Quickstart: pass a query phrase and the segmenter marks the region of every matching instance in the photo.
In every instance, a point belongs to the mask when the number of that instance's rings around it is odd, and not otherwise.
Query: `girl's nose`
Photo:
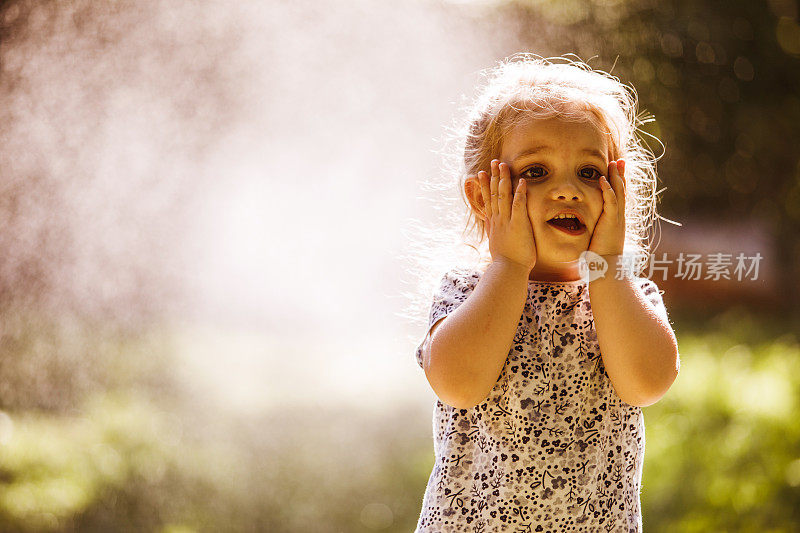
[[[550,192],[551,197],[555,200],[582,200],[583,196],[578,186],[571,179],[562,177],[553,180]]]

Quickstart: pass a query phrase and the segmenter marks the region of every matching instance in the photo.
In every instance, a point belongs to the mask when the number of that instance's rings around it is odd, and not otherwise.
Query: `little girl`
[[[642,407],[656,403],[667,391],[680,371],[677,343],[656,284],[639,276],[648,247],[644,241],[655,213],[655,159],[637,137],[636,94],[613,77],[575,60],[552,61],[521,53],[488,71],[488,82],[469,117],[462,140],[463,162],[459,186],[482,241],[488,241],[489,257],[474,268],[456,267],[444,274],[429,313],[429,331],[415,355],[438,399],[434,411],[434,468],[427,483],[417,532],[480,532],[641,531],[640,488],[645,441]],[[607,270],[580,268],[587,255]]]

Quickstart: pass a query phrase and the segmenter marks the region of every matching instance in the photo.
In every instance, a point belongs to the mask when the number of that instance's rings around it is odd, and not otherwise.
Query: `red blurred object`
[[[661,221],[661,234],[657,233],[644,275],[654,281],[664,292],[665,303],[701,309],[706,308],[710,309],[736,304],[743,304],[752,307],[773,307],[781,301],[781,275],[778,250],[774,238],[763,223],[756,220],[726,221],[702,219],[681,219],[681,227]],[[698,268],[691,270],[688,266],[688,261],[693,255]],[[742,268],[736,270],[739,263]]]

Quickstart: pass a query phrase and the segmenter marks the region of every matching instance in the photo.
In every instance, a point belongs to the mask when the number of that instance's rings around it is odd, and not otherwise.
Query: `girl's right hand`
[[[478,172],[478,179],[481,188],[484,205],[484,219],[488,230],[490,252],[493,261],[504,260],[523,266],[530,272],[536,264],[536,250],[532,227],[527,210],[527,183],[522,178],[512,197],[512,181],[508,165],[494,158],[491,163],[491,177],[484,171]]]

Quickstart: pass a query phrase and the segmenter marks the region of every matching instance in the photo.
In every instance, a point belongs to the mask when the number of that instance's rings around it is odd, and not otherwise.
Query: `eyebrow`
[[[519,153],[513,158],[512,163],[516,163],[520,159],[523,157],[541,152],[553,151],[552,147],[545,145],[541,145],[535,147],[529,148],[524,150]],[[605,161],[605,156],[599,150],[586,148],[580,152],[585,154],[595,156]]]

